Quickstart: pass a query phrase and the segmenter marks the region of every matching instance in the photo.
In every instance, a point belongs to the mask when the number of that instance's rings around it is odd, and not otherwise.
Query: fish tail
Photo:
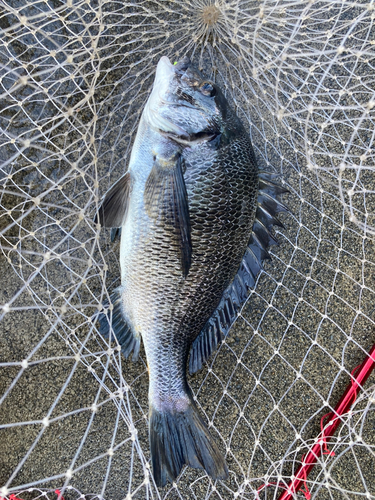
[[[228,470],[224,458],[209,432],[204,421],[200,415],[194,401],[189,396],[189,403],[183,405],[186,409],[178,411],[178,404],[168,409],[158,410],[150,404],[150,415],[149,424],[151,456],[154,479],[157,486],[162,487],[166,485],[167,480],[173,482],[178,476],[185,463],[194,468],[205,469],[208,475],[214,480],[218,479],[225,480],[228,476]]]

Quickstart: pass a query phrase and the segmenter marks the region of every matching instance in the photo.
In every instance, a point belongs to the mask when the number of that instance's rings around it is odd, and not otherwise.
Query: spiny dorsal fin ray
[[[167,226],[171,226],[174,231],[174,235],[180,258],[183,275],[186,277],[190,268],[192,251],[190,218],[189,213],[188,198],[183,173],[183,159],[180,153],[176,153],[168,158],[164,158],[155,156],[153,167],[146,182],[144,197],[145,207],[148,214],[151,218],[160,220]]]
[[[280,212],[288,212],[288,208],[278,200],[267,193],[265,192],[260,191],[258,195],[258,205],[264,206],[268,212],[274,215],[275,215]]]
[[[253,225],[253,231],[257,236],[263,247],[263,248],[267,248],[269,246],[278,244],[278,240],[271,233],[263,223],[256,218]]]
[[[123,226],[126,217],[129,201],[129,197],[131,186],[130,172],[128,172],[122,177],[108,190],[103,199],[102,205],[99,209],[97,214],[94,219],[95,223],[99,222],[104,227],[119,228]]]
[[[257,208],[256,215],[256,219],[260,220],[268,229],[272,228],[272,226],[277,226],[283,228],[284,228],[284,226],[280,220],[274,215],[271,215],[264,206],[259,205]]]
[[[271,257],[267,250],[262,244],[262,243],[255,232],[252,232],[249,243],[249,247],[253,252],[255,254],[259,261],[263,262],[265,260],[271,260]]]
[[[132,360],[137,361],[139,355],[140,345],[140,336],[134,333],[133,332],[128,323],[124,313],[121,295],[122,288],[120,287],[115,289],[110,298],[112,306],[112,311],[109,307],[110,303],[106,300],[103,304],[104,308],[104,312],[99,313],[97,317],[99,322],[99,331],[103,337],[110,338],[111,333],[114,334],[126,359],[133,352]]]
[[[281,195],[279,194],[284,194],[288,192],[288,190],[282,186],[279,185],[274,183],[270,180],[270,176],[267,175],[267,173],[261,172],[259,176],[259,191],[262,192],[266,193],[272,196],[273,197]]]
[[[189,369],[190,373],[194,373],[201,369],[204,363],[215,350],[232,325],[247,297],[248,290],[255,286],[256,278],[262,267],[263,261],[271,258],[267,250],[270,245],[278,244],[277,239],[270,231],[273,226],[284,227],[276,215],[280,212],[285,212],[289,209],[276,198],[280,195],[289,191],[284,188],[272,182],[274,176],[266,172],[260,172],[259,177],[258,205],[252,233],[240,267],[233,281],[224,293],[219,305],[212,316],[193,343],[190,354]]]

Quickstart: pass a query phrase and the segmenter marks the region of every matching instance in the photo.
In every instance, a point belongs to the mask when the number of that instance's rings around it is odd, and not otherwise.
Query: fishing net
[[[375,126],[375,4],[371,1],[228,0],[142,1],[70,0],[3,0],[0,4],[0,160],[1,302],[0,365],[0,496],[10,498],[76,499],[80,498],[127,499],[233,499],[278,498],[324,427],[323,416],[332,410],[374,341],[375,263],[374,134]],[[223,344],[199,373],[188,378],[198,405],[228,463],[230,478],[214,484],[204,471],[185,468],[176,483],[158,491],[152,480],[148,439],[148,377],[143,349],[138,364],[124,360],[116,344],[101,337],[92,318],[119,282],[119,245],[93,222],[102,195],[125,171],[141,112],[152,85],[156,63],[163,54],[175,61],[186,54],[223,88],[250,133],[260,168],[278,173],[290,193],[283,198],[292,211],[282,217],[285,229],[275,231],[281,245],[272,247],[272,262],[268,262]],[[332,440],[322,444],[324,452],[294,498],[345,499],[375,499],[375,379],[371,376]]]

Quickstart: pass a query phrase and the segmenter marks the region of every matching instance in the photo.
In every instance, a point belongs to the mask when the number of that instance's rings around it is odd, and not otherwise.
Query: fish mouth
[[[183,76],[186,72],[192,65],[190,58],[188,56],[184,56],[181,60],[176,62],[173,65],[170,60],[167,56],[162,56],[159,61],[157,65],[156,72],[155,81],[154,85],[157,84],[163,80],[168,82],[172,76]]]
[[[176,135],[172,133],[163,131],[164,130],[158,130],[162,135],[175,142],[182,146],[192,146],[196,144],[199,144],[203,142],[209,142],[217,137],[218,134],[209,132],[203,131],[193,134],[188,134],[186,133],[182,135]]]
[[[191,65],[192,64],[190,59],[188,56],[184,56],[181,60],[174,64],[173,67],[176,73],[181,73],[186,72],[186,71]]]
[[[160,113],[161,106],[176,107],[185,107],[191,109],[198,109],[191,103],[178,100],[171,100],[170,95],[170,89],[171,81],[176,78],[179,80],[185,79],[188,85],[195,85],[194,77],[199,78],[199,75],[196,70],[192,69],[192,64],[190,59],[187,55],[173,65],[167,56],[162,56],[157,65],[153,88],[144,110],[144,117],[154,130],[166,137],[182,146],[190,146],[214,139],[218,134],[211,130],[207,130],[194,133],[189,133],[180,126],[167,118]]]
[[[173,71],[175,73],[179,74],[183,74],[192,64],[190,59],[188,56],[184,56],[181,60],[176,62],[173,65],[167,56],[162,56],[158,63],[156,72],[162,73],[169,74]]]
[[[180,60],[172,64],[167,56],[163,56],[159,62],[169,71],[174,71],[175,75],[180,79],[185,79],[193,86],[198,85],[199,81],[202,77],[197,70],[191,71],[191,75],[187,75],[188,70],[193,66],[189,57],[185,56]],[[165,136],[183,146],[190,146],[204,142],[209,142],[218,136],[218,133],[211,130],[207,130],[189,134],[185,130],[183,133],[179,134],[170,133],[160,130],[160,133]],[[167,100],[163,102],[170,107],[185,107],[191,109],[198,109],[195,105],[189,102],[179,100],[177,101],[171,101]],[[190,79],[192,75],[194,78]]]
[[[171,82],[175,77],[176,73],[174,67],[167,56],[162,56],[157,65],[154,83],[152,90],[143,112],[143,116],[148,124],[155,130],[165,133],[170,133],[179,136],[185,136],[186,132],[179,126],[160,114],[160,109],[162,105],[167,105],[172,104],[168,99],[168,95]]]

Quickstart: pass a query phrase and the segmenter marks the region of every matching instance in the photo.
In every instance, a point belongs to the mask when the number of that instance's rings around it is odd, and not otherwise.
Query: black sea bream
[[[121,228],[121,286],[115,290],[111,298],[112,306],[99,315],[101,333],[107,336],[113,331],[126,357],[133,352],[133,359],[137,359],[142,338],[145,349],[149,373],[149,432],[153,473],[156,484],[162,486],[176,478],[185,464],[195,468],[203,468],[214,479],[225,479],[228,475],[227,465],[194,402],[187,382],[186,369],[190,352],[190,373],[199,370],[230,327],[255,280],[263,259],[268,257],[267,246],[276,241],[269,231],[273,224],[281,225],[275,214],[286,209],[275,197],[284,190],[273,183],[270,176],[259,172],[248,134],[217,85],[203,76],[186,57],[173,66],[167,57],[162,57],[158,63],[153,89],[141,117],[127,172],[107,193],[96,218],[104,227]]]

